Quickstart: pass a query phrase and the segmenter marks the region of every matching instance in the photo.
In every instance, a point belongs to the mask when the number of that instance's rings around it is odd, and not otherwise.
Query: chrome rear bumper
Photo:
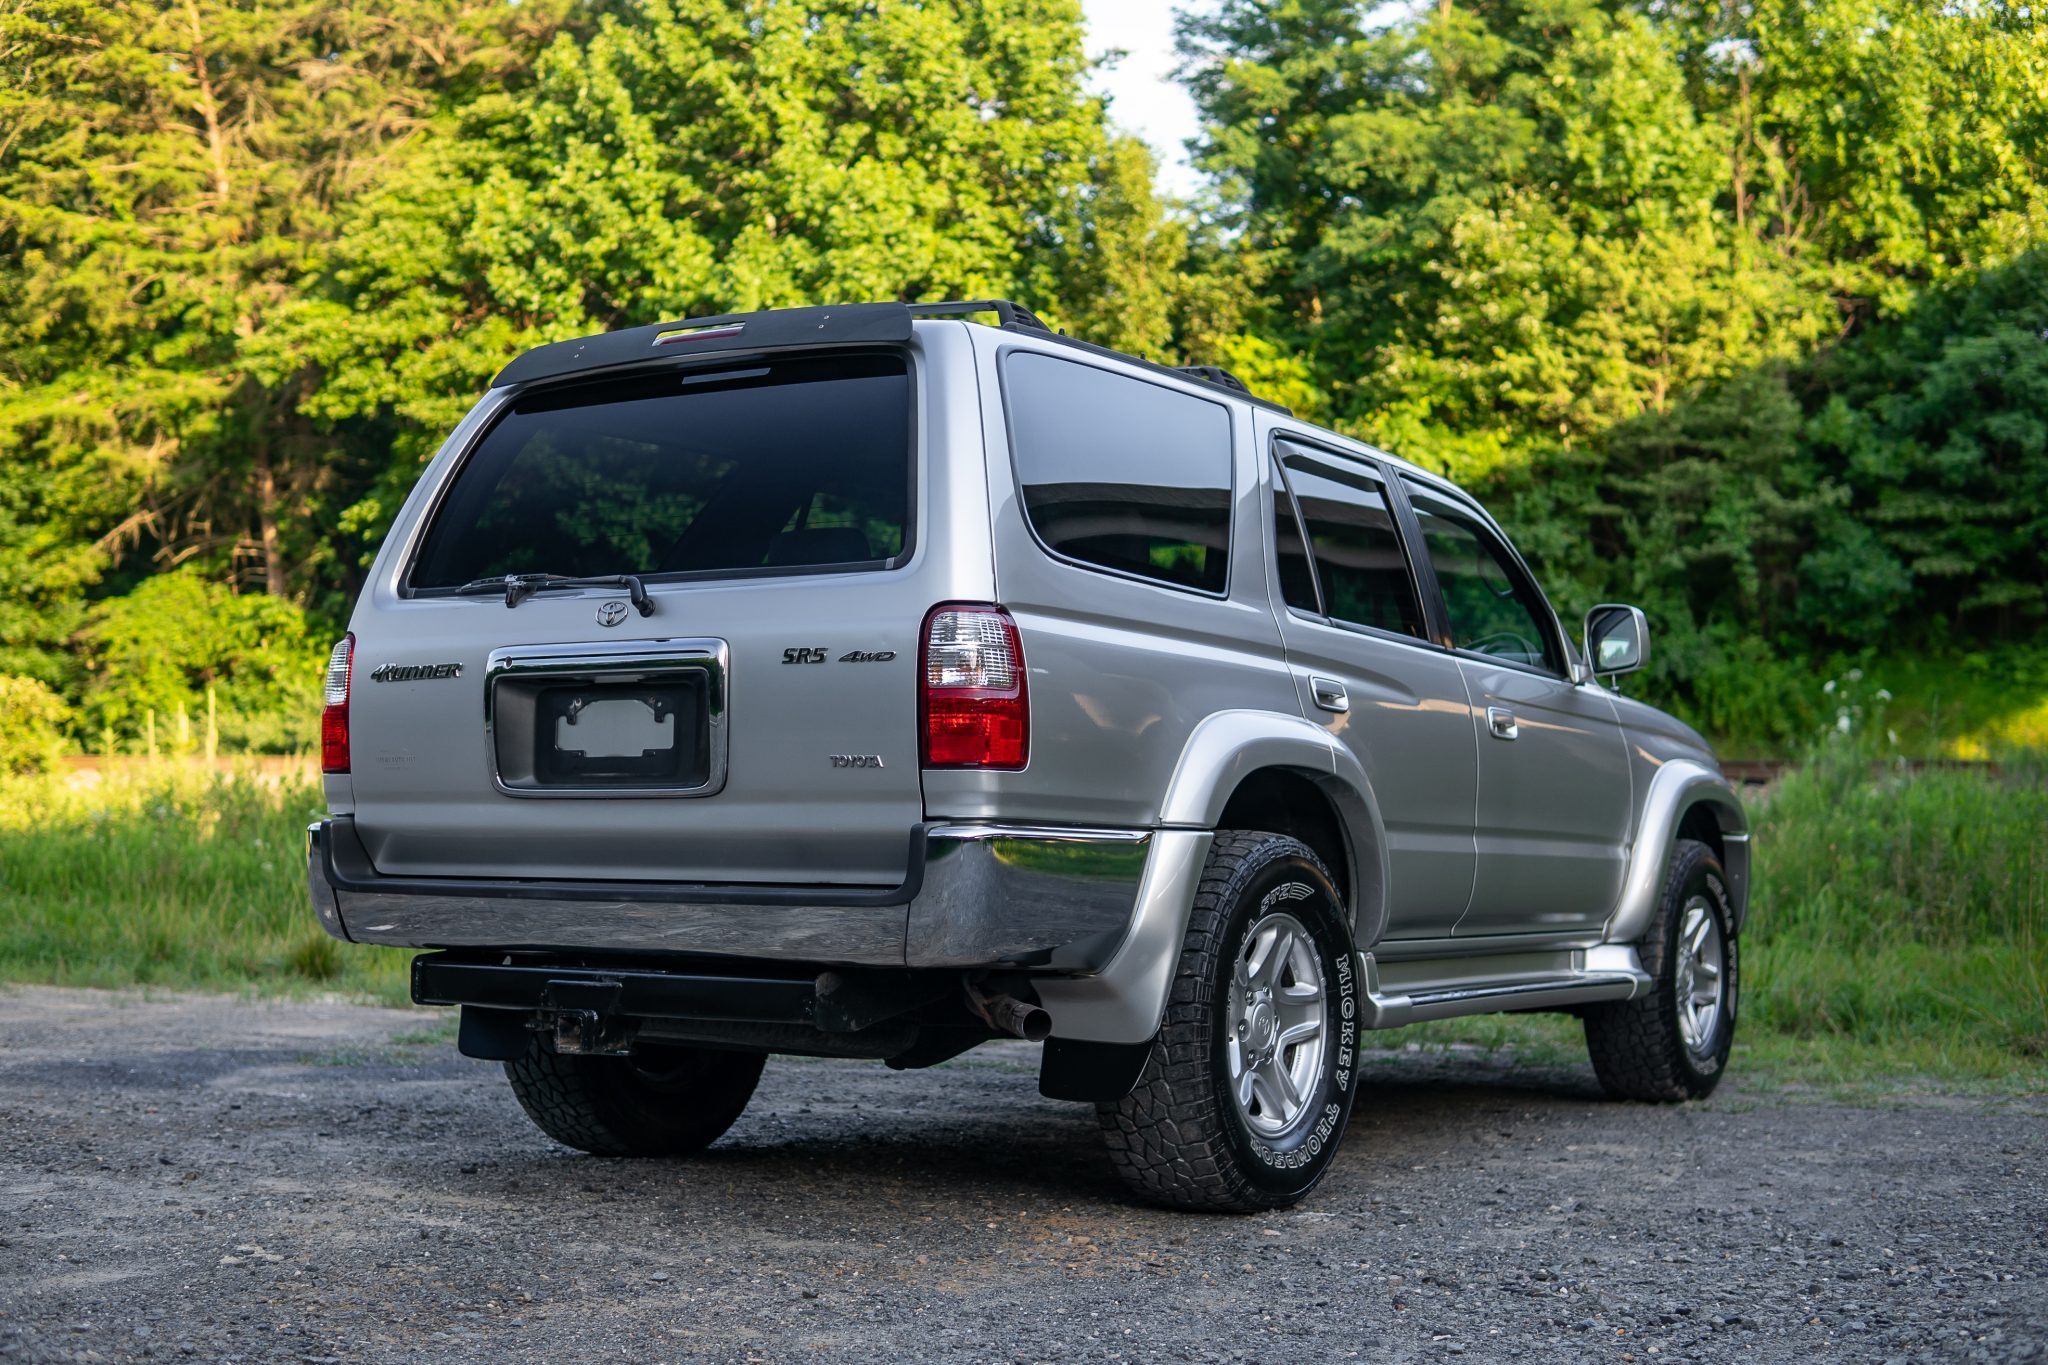
[[[897,888],[389,877],[375,871],[348,817],[336,817],[309,829],[309,881],[314,907],[327,932],[346,941],[415,947],[709,955],[812,963],[916,967],[1018,966],[1081,974],[1098,970],[1113,956],[1129,927],[1154,836],[1151,831],[959,824],[922,825],[911,837],[908,876]]]

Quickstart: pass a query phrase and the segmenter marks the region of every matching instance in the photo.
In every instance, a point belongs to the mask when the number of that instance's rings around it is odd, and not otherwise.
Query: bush
[[[197,748],[211,686],[223,749],[244,752],[294,752],[309,748],[315,738],[320,652],[303,612],[291,603],[263,594],[237,594],[185,568],[145,580],[132,593],[97,604],[80,635],[88,669],[82,705],[88,734],[111,729],[132,739],[142,733],[153,711],[158,742],[173,752]]]
[[[50,687],[32,678],[0,674],[0,772],[17,774],[41,772],[55,766],[65,747],[64,731],[71,718],[71,709]]]

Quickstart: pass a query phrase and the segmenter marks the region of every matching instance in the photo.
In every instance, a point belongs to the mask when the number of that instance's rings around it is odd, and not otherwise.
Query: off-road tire
[[[646,1044],[627,1057],[561,1055],[547,1048],[536,1038],[526,1056],[503,1064],[513,1092],[534,1124],[555,1141],[600,1157],[678,1157],[699,1152],[725,1133],[742,1113],[756,1087],[766,1059],[764,1053]]]
[[[1131,1191],[1145,1201],[1182,1210],[1246,1212],[1285,1207],[1308,1195],[1330,1167],[1348,1120],[1354,1095],[1360,982],[1346,916],[1329,872],[1313,852],[1296,839],[1264,832],[1225,831],[1217,833],[1196,893],[1160,1031],[1135,1088],[1119,1102],[1097,1105],[1112,1166]],[[1322,1067],[1308,1096],[1306,1126],[1270,1143],[1252,1131],[1229,1091],[1224,1050],[1228,989],[1244,939],[1277,903],[1306,929],[1322,971],[1326,1005]]]
[[[1640,962],[1653,979],[1650,989],[1630,1000],[1588,1006],[1582,1016],[1594,1070],[1604,1090],[1612,1097],[1649,1102],[1670,1102],[1707,1097],[1720,1081],[1728,1061],[1739,1004],[1739,952],[1725,872],[1711,848],[1696,840],[1680,840],[1676,844],[1652,924],[1639,945]],[[1700,1048],[1689,1046],[1680,1027],[1676,980],[1681,919],[1687,905],[1702,899],[1718,923],[1723,953],[1724,995],[1716,1022]]]

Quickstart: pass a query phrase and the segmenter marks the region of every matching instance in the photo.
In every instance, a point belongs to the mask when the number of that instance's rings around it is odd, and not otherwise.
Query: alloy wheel
[[[1674,986],[1681,1037],[1690,1052],[1701,1056],[1710,1051],[1725,1000],[1725,951],[1718,917],[1705,897],[1695,896],[1684,905],[1680,919]]]
[[[1292,914],[1272,913],[1260,920],[1244,941],[1229,985],[1224,1043],[1231,1096],[1248,1128],[1268,1140],[1284,1137],[1306,1119],[1322,1067],[1328,1035],[1328,997],[1319,953],[1310,932]]]

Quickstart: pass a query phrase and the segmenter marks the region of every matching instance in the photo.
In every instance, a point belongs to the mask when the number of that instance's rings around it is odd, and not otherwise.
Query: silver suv
[[[1616,1096],[1669,1101],[1708,1093],[1729,1057],[1749,857],[1743,810],[1696,732],[1595,680],[1643,666],[1649,642],[1639,610],[1596,607],[1576,649],[1506,536],[1474,501],[1439,476],[1293,417],[1217,369],[1169,369],[1054,333],[1012,303],[790,309],[646,327],[543,346],[514,360],[442,447],[399,514],[329,667],[322,744],[330,818],[313,827],[312,898],[326,930],[350,942],[414,946],[413,998],[460,1008],[461,1051],[503,1063],[520,1103],[552,1138],[605,1155],[684,1155],[715,1141],[746,1105],[770,1052],[871,1059],[925,1068],[1002,1035],[1043,1041],[1042,1093],[1097,1105],[1114,1167],[1142,1198],[1184,1208],[1254,1210],[1299,1200],[1329,1167],[1353,1102],[1362,1031],[1490,1011],[1559,1010],[1582,1016],[1598,1077]]]

